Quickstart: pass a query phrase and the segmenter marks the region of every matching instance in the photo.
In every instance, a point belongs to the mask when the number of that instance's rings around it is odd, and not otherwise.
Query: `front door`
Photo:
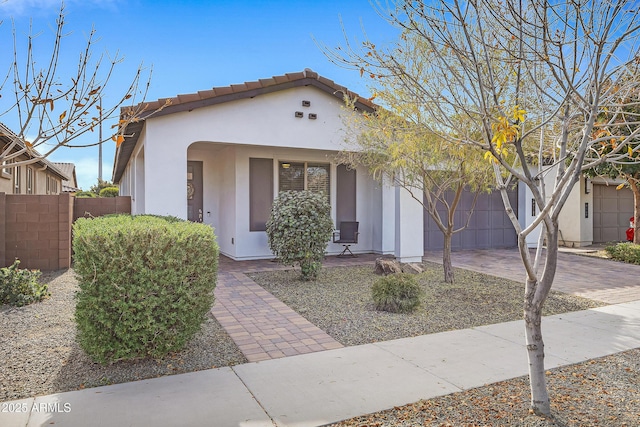
[[[199,222],[203,222],[203,163],[200,161],[187,161],[187,199],[188,213],[187,217],[189,221]]]

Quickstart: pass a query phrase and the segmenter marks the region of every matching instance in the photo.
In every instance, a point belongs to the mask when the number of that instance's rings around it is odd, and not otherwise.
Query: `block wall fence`
[[[48,271],[70,268],[71,264],[72,223],[79,217],[88,216],[96,217],[112,213],[131,213],[131,201],[129,196],[121,196],[113,198],[76,198],[67,193],[56,195],[19,195],[0,193],[0,267],[11,265],[17,257],[20,261],[20,268],[36,269]]]

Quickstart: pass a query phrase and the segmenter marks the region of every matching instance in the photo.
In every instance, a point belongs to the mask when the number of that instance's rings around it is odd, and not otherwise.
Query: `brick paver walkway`
[[[640,300],[640,266],[576,254],[560,252],[558,258],[558,264],[552,289],[611,304]],[[525,278],[525,272],[517,249],[494,249],[492,250],[478,250],[454,252],[451,257],[454,266],[522,282]],[[442,263],[441,252],[435,251],[427,251],[424,256],[425,260]]]
[[[237,262],[221,255],[217,286],[215,291],[216,299],[212,312],[218,321],[227,332],[250,362],[265,360],[319,351],[341,348],[341,344],[280,301],[243,273],[291,268],[268,260],[246,261]],[[325,259],[324,266],[373,264],[377,256],[367,254],[354,258],[343,258],[329,257]]]

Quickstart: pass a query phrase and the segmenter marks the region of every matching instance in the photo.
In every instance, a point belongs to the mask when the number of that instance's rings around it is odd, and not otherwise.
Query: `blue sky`
[[[332,48],[344,44],[341,19],[352,44],[364,40],[363,27],[369,39],[380,45],[394,41],[397,32],[378,15],[368,0],[326,0],[310,1],[270,0],[260,1],[238,0],[234,1],[66,0],[66,36],[62,50],[74,59],[62,65],[76,66],[75,57],[84,45],[87,33],[95,26],[99,40],[93,49],[96,55],[106,52],[112,55],[118,52],[126,59],[116,69],[115,79],[110,85],[114,97],[123,93],[140,63],[153,71],[148,101],[156,99],[298,71],[309,68],[363,95],[369,95],[367,81],[356,71],[345,69],[331,63],[318,48],[313,39]],[[11,20],[15,22],[19,34],[27,34],[30,21],[35,33],[42,33],[36,40],[37,46],[46,53],[60,5],[59,0],[0,0],[0,44],[4,53],[11,50]],[[98,148],[60,149],[49,160],[75,162],[80,187],[87,189],[97,181]],[[103,177],[110,180],[115,148],[113,143],[105,143],[103,149]],[[11,126],[11,117],[1,116],[0,120]],[[0,60],[0,71],[5,72],[7,66]]]

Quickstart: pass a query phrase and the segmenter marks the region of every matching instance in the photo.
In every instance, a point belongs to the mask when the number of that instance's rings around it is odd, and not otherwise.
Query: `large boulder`
[[[375,262],[375,273],[381,275],[387,275],[397,273],[401,273],[402,271],[401,264],[397,261],[393,259],[383,258],[377,258]]]

